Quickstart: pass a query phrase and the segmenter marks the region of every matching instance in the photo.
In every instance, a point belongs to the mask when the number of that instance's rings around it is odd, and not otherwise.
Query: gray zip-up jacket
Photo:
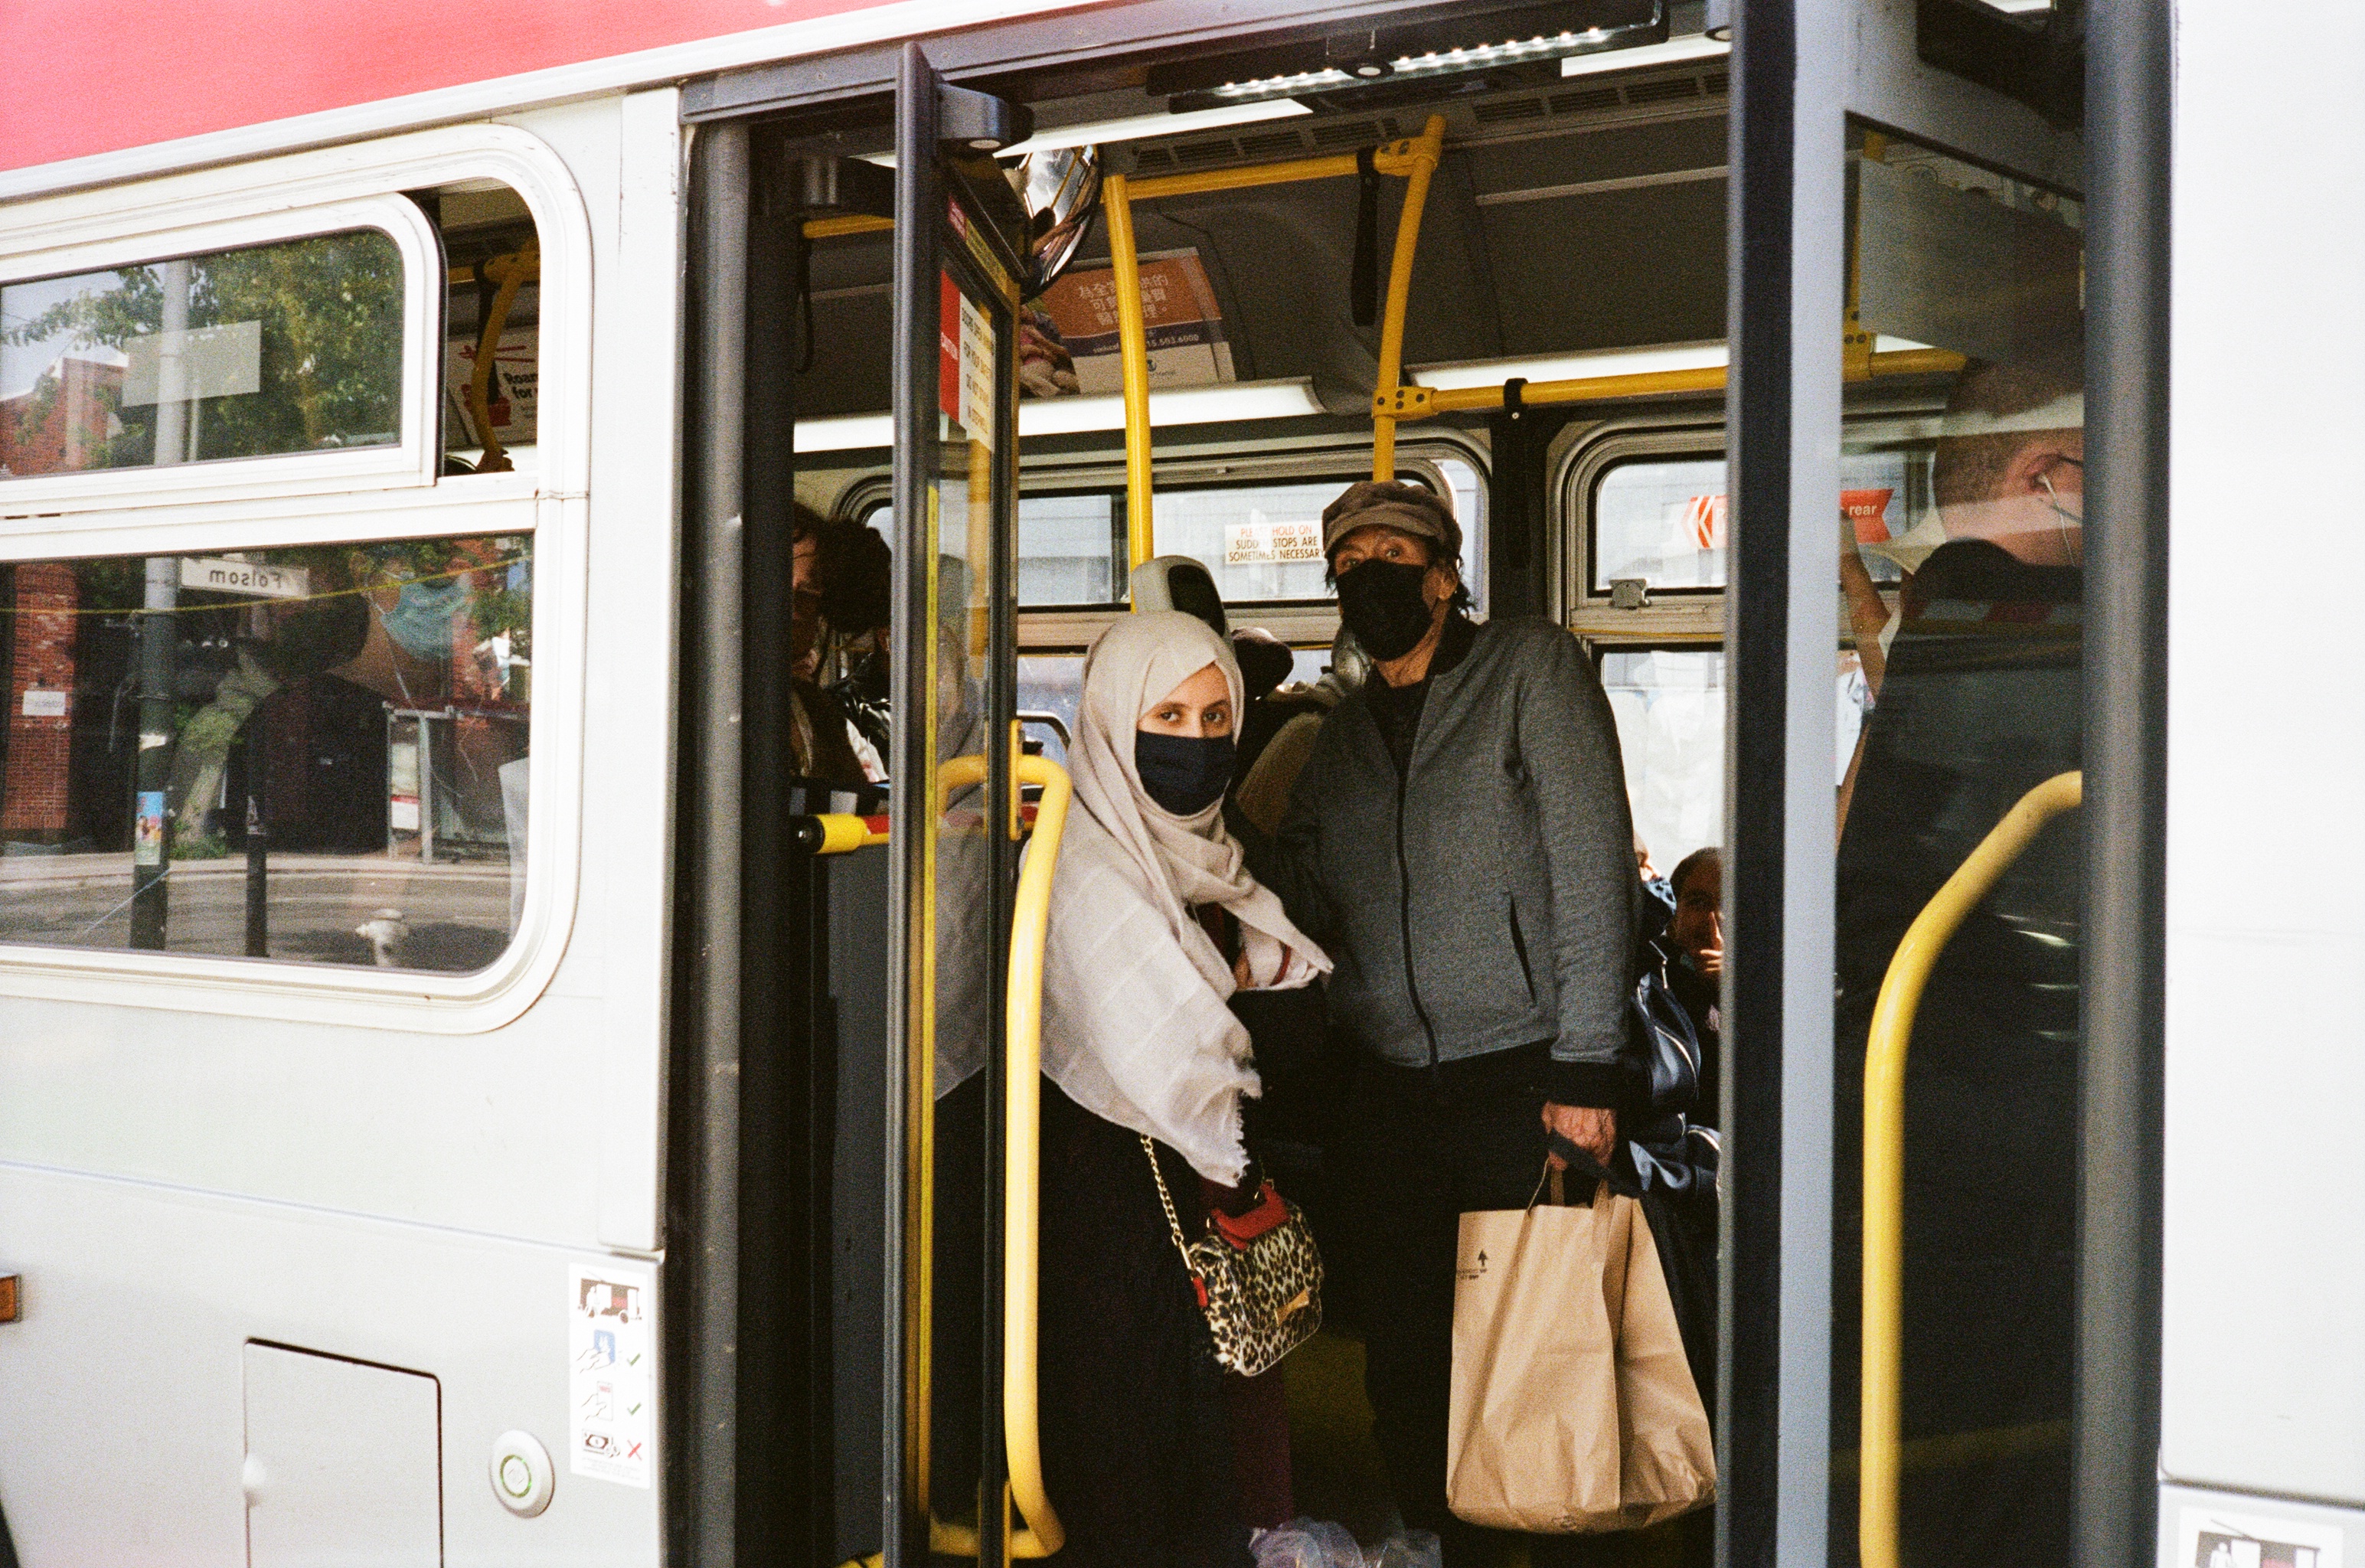
[[[1542,620],[1508,618],[1482,625],[1463,659],[1432,678],[1401,780],[1364,693],[1347,698],[1324,721],[1275,837],[1248,843],[1251,870],[1283,897],[1291,918],[1324,946],[1338,966],[1327,983],[1329,1013],[1362,1049],[1393,1065],[1421,1066],[1551,1040],[1550,1097],[1564,1103],[1613,1107],[1620,1103],[1638,878],[1618,736],[1600,680],[1574,636]]]

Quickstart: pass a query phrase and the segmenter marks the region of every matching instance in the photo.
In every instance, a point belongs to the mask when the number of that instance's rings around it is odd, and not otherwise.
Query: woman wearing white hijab
[[[1259,1092],[1247,1032],[1226,1004],[1237,989],[1301,986],[1331,966],[1320,950],[1288,921],[1276,897],[1251,879],[1219,818],[1242,688],[1229,647],[1195,616],[1156,611],[1120,617],[1088,653],[1070,764],[1077,790],[1055,879],[1045,962],[1041,1375],[1047,1484],[1070,1536],[1061,1560],[1075,1568],[1237,1568],[1249,1562],[1248,1526],[1282,1520],[1243,1518],[1241,1492],[1271,1491],[1242,1472],[1234,1428],[1268,1424],[1279,1372],[1243,1381],[1216,1367],[1198,1300],[1173,1244],[1140,1137],[1150,1137],[1186,1236],[1197,1234],[1210,1205],[1237,1215],[1259,1202],[1263,1185],[1242,1142],[1240,1097]]]

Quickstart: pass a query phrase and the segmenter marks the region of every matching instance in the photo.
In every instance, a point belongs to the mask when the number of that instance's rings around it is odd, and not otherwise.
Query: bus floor
[[[1284,1361],[1291,1433],[1292,1484],[1298,1515],[1343,1524],[1373,1558],[1381,1542],[1402,1525],[1391,1495],[1383,1457],[1372,1435],[1372,1411],[1364,1393],[1363,1343],[1351,1328],[1326,1327]],[[1682,1559],[1682,1521],[1673,1521],[1638,1535],[1620,1557],[1621,1568],[1677,1568]],[[1530,1557],[1523,1540],[1504,1537],[1499,1568],[1530,1568]]]
[[[2018,1560],[2040,1563],[2049,1556],[2044,1522],[2016,1516],[2067,1514],[2066,1498],[2057,1495],[2066,1478],[2067,1421],[2046,1421],[1909,1439],[1902,1446],[1904,1543],[1907,1562],[1934,1564],[1979,1562],[1987,1549],[2010,1541],[2036,1553]],[[1352,1327],[1326,1327],[1285,1361],[1295,1503],[1298,1515],[1341,1523],[1369,1553],[1400,1526],[1381,1454],[1372,1437],[1372,1412],[1363,1390],[1363,1345]],[[1852,1448],[1833,1453],[1832,1563],[1855,1562],[1855,1476],[1858,1456]],[[1680,1522],[1673,1521],[1638,1536],[1623,1559],[1626,1568],[1676,1568],[1681,1560]],[[1508,1540],[1502,1568],[1529,1568],[1525,1544]]]

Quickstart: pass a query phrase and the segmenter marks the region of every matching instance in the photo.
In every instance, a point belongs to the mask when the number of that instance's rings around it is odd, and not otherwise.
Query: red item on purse
[[[1272,1182],[1266,1180],[1261,1186],[1256,1204],[1243,1214],[1236,1216],[1227,1214],[1219,1207],[1211,1207],[1209,1218],[1214,1227],[1233,1247],[1244,1250],[1258,1238],[1276,1228],[1287,1220],[1287,1209]]]

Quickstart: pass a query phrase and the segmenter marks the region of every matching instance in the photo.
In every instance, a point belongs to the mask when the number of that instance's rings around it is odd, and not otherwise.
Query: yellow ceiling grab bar
[[[1966,859],[1913,922],[1896,949],[1877,1000],[1868,1035],[1864,1092],[1859,1488],[1859,1555],[1863,1568],[1898,1568],[1901,1417],[1904,1092],[1907,1050],[1922,991],[1934,964],[1962,923],[2052,818],[2082,803],[2082,773],[2068,770],[2028,790]]]

